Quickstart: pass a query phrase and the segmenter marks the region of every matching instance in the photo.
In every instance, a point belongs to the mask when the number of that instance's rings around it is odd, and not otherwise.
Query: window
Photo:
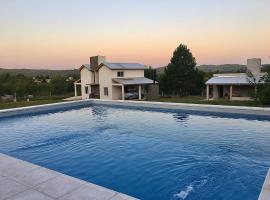
[[[120,71],[117,72],[117,77],[124,77],[124,72]]]
[[[85,86],[85,94],[88,94],[89,90],[88,92],[88,86]]]
[[[109,95],[108,87],[104,87],[104,95],[107,96]]]

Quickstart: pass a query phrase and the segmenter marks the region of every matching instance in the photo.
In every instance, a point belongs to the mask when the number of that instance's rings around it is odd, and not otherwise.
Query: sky
[[[232,63],[245,64],[247,58],[260,57],[263,63],[270,63],[270,0],[163,0],[0,0],[0,67],[9,68],[76,69],[82,64],[89,63],[89,57],[96,55],[105,55],[108,61],[115,62],[137,62],[156,67],[164,66],[168,64],[175,48],[181,43],[186,44],[196,59],[198,65],[205,64],[219,64]]]

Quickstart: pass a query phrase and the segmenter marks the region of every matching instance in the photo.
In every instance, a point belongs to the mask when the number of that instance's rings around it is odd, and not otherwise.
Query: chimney
[[[260,73],[261,73],[261,59],[259,58],[251,58],[253,59],[248,59],[247,62],[247,70],[249,70],[252,74],[257,75]]]
[[[96,56],[90,57],[90,64],[91,68],[95,69],[102,63],[106,62],[106,57],[104,56],[98,56],[100,55]]]

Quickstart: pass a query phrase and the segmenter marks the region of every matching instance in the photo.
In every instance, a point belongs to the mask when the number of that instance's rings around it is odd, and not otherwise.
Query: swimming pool
[[[270,122],[266,120],[261,120],[238,118],[228,118],[220,116],[191,114],[183,111],[161,111],[92,105],[87,107],[46,114],[24,116],[0,119],[0,152],[53,169],[60,172],[101,185],[120,192],[142,199],[168,200],[185,199],[189,200],[206,199],[214,199],[225,200],[242,199],[249,200],[257,199],[270,163]]]

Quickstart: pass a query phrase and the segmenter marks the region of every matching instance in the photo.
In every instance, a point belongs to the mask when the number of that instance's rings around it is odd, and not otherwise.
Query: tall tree
[[[196,61],[189,49],[188,49],[186,45],[182,44],[180,44],[174,52],[170,62],[166,68],[165,71],[165,75],[163,78],[164,86],[165,90],[171,94],[173,94],[179,96],[185,96],[191,94],[193,89],[196,87],[196,81],[193,80],[198,80],[196,76],[200,74],[195,70],[196,62]]]

